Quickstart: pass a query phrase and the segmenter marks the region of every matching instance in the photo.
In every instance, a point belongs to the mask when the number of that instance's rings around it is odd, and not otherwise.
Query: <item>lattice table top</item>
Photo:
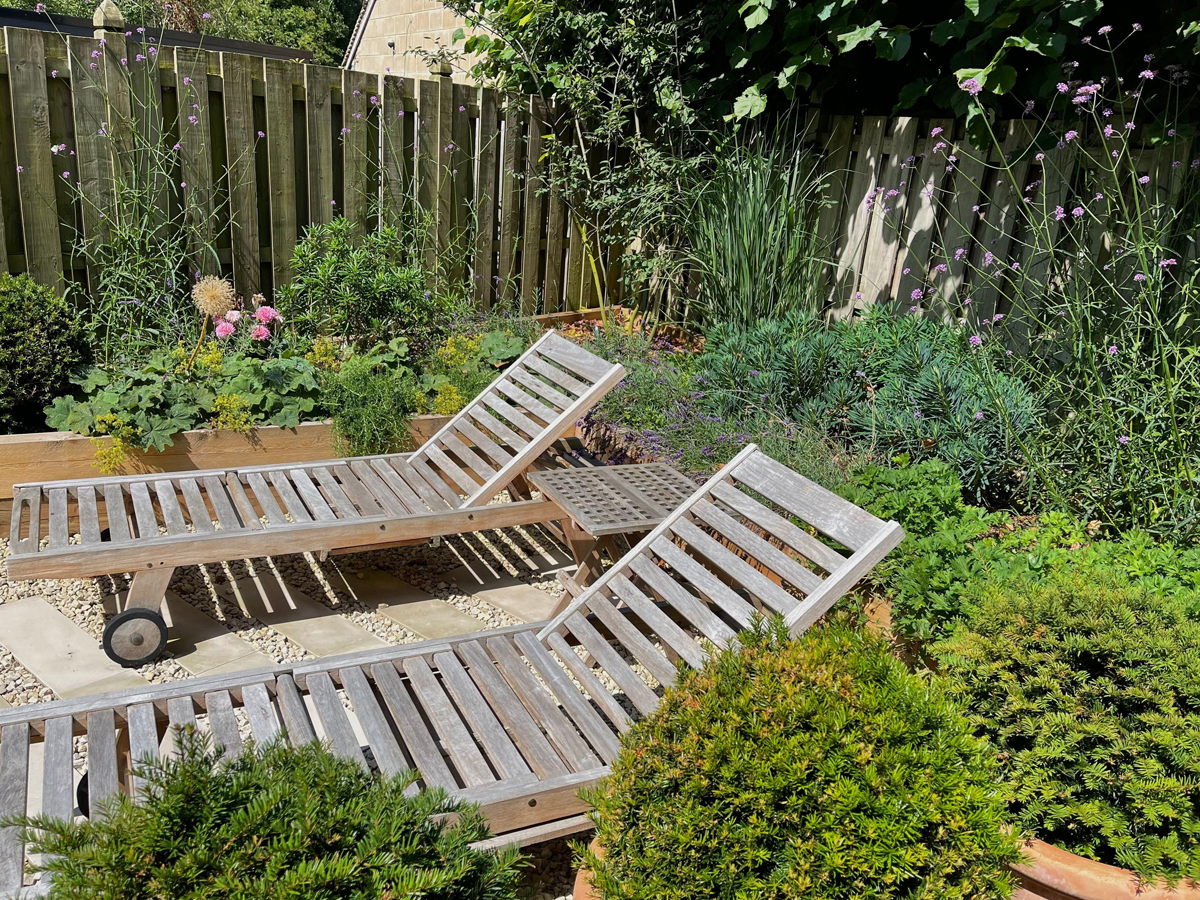
[[[615,534],[650,530],[694,492],[698,486],[664,462],[646,464],[562,469],[529,473],[527,477],[531,484],[564,509],[581,528],[595,537]]]

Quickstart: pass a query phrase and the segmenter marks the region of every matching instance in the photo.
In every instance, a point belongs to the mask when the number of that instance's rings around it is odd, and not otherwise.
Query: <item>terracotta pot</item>
[[[573,900],[599,900],[599,895],[592,883],[590,869],[581,866],[576,875],[573,890]],[[603,858],[603,850],[597,839],[593,838],[588,848],[598,857]]]
[[[1200,900],[1200,888],[1182,882],[1172,889],[1161,882],[1152,885],[1140,882],[1134,872],[1083,858],[1039,840],[1031,840],[1022,843],[1022,850],[1029,860],[1029,864],[1012,867],[1020,879],[1021,887],[1014,896],[1014,900],[1032,900],[1037,897],[1046,900]]]

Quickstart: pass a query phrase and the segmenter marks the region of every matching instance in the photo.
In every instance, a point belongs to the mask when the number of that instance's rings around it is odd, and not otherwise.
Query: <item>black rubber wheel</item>
[[[90,805],[88,789],[88,774],[85,770],[77,787],[76,794],[77,806],[81,814],[86,818],[90,818]]]
[[[159,656],[167,642],[167,627],[163,618],[157,610],[141,607],[134,607],[121,611],[106,624],[102,640],[103,650],[110,659],[124,667],[137,667],[151,662]]]

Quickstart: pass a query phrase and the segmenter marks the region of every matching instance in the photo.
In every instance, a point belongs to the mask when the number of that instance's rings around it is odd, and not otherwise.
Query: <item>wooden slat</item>
[[[547,637],[547,645],[557,653],[559,657],[576,679],[622,733],[627,733],[633,724],[630,716],[607,688],[569,645],[561,634],[554,632]]]
[[[627,650],[665,687],[674,684],[676,672],[674,667],[666,658],[602,593],[596,593],[587,604],[587,609],[591,611],[621,645]]]
[[[506,102],[504,114],[504,143],[500,176],[501,188],[499,267],[498,274],[501,280],[498,293],[501,300],[509,300],[515,296],[517,234],[520,217],[519,176],[523,143],[524,117],[518,101],[510,99]]]
[[[466,410],[468,416],[496,437],[504,441],[507,446],[515,448],[519,451],[528,445],[528,441],[516,432],[511,429],[498,418],[492,414],[480,404],[476,403]]]
[[[252,733],[258,745],[262,746],[274,740],[280,733],[280,726],[266,684],[259,682],[247,685],[243,689],[243,703],[249,719]]]
[[[617,574],[609,581],[609,587],[617,597],[627,605],[659,638],[661,642],[672,650],[693,668],[699,669],[704,665],[706,655],[701,647],[652,600],[648,597],[623,575]]]
[[[583,308],[582,300],[586,250],[585,239],[575,215],[568,214],[568,233],[567,282],[565,305],[566,311],[574,311]]]
[[[785,614],[795,608],[796,602],[794,598],[755,568],[690,522],[681,519],[672,526],[672,532],[687,542],[692,550],[706,558],[713,567],[733,580],[772,609]],[[756,611],[704,566],[668,539],[662,537],[652,545],[653,549],[700,592],[723,610],[744,628],[751,626]]]
[[[619,752],[619,742],[611,729],[600,717],[571,681],[566,673],[530,631],[516,634],[514,641],[519,649],[542,677],[571,719],[589,741],[596,752],[604,762],[611,762]]]
[[[454,432],[444,432],[439,440],[445,451],[454,453],[457,458],[484,481],[495,474],[495,469],[488,465],[486,461]],[[473,482],[469,490],[475,489]]]
[[[861,142],[851,170],[849,192],[847,196],[847,221],[836,250],[837,263],[834,288],[829,299],[839,315],[844,316],[849,309],[856,289],[867,236],[873,216],[872,211],[865,203],[868,193],[876,186],[886,119],[881,116],[865,116],[862,122]]]
[[[304,469],[290,469],[281,474],[281,478],[275,478],[273,473],[271,480],[275,482],[275,487],[280,487],[280,481],[290,481],[303,499],[307,509],[318,522],[337,522],[337,516],[334,511],[330,509],[324,498]],[[292,504],[288,503],[288,510],[294,519],[297,513],[292,508]],[[282,487],[279,493],[283,493]]]
[[[150,224],[160,236],[165,234],[167,206],[167,173],[161,163],[159,155],[163,142],[162,85],[156,47],[143,45],[130,54],[128,67],[133,125],[137,136],[134,142],[134,156],[138,187],[143,194]]]
[[[559,412],[547,406],[511,381],[503,380],[496,385],[496,390],[507,397],[512,401],[518,403],[522,409],[536,416],[548,425],[557,418]]]
[[[618,685],[643,714],[650,714],[658,706],[658,697],[594,628],[583,615],[576,612],[567,619],[565,624],[578,641],[591,653],[601,667]]]
[[[341,70],[326,66],[304,65],[303,69],[306,91],[306,113],[308,174],[308,198],[309,220],[314,223],[323,224],[331,222],[334,216],[333,171],[332,88],[341,84]]]
[[[131,772],[131,787],[135,798],[145,787],[147,782],[137,773],[139,764],[158,761],[160,757],[160,744],[155,707],[153,703],[146,702],[130,705],[126,711],[126,716],[129,733]]]
[[[209,726],[214,743],[224,748],[222,754],[222,759],[232,759],[242,752],[242,744],[237,719],[233,709],[232,701],[228,691],[209,692],[205,698],[205,705],[209,720]]]
[[[394,457],[387,460],[398,473],[406,485],[410,487],[431,510],[444,510],[450,508],[450,504],[423,478],[416,471],[407,459],[402,457]]]
[[[371,467],[408,509],[413,514],[420,514],[430,510],[427,505],[405,481],[393,466],[383,459],[374,459],[369,462]]]
[[[432,787],[456,788],[457,784],[394,666],[390,661],[371,665],[371,674],[405,744],[426,784]]]
[[[384,82],[380,120],[382,135],[383,196],[385,203],[385,215],[389,220],[407,215],[411,204],[412,177],[410,156],[412,149],[411,142],[407,140],[408,113],[405,107],[411,96],[412,80],[389,74],[382,77]]]
[[[440,496],[448,508],[457,508],[463,501],[438,473],[433,470],[427,462],[414,454],[406,462],[408,470],[412,472],[414,478],[425,483],[439,496]]]
[[[334,466],[331,473],[336,476],[343,490],[359,508],[361,514],[373,516],[386,514],[385,508],[375,496],[372,490],[356,476],[349,466]],[[389,492],[385,490],[383,495],[387,496]]]
[[[284,513],[275,499],[274,494],[260,473],[250,473],[246,477],[256,500],[266,516],[270,525],[285,525],[287,521]]]
[[[538,354],[552,361],[576,376],[582,376],[594,385],[602,380],[610,371],[611,364],[578,346],[550,332],[546,341],[538,346]]]
[[[288,476],[290,472],[280,471],[272,471],[269,476],[285,507],[294,522],[304,523],[313,521],[313,517],[297,494]],[[320,507],[327,509],[326,505],[321,497]],[[311,481],[304,475],[304,479],[311,488]],[[333,511],[328,511],[331,515]]]
[[[64,820],[72,820],[75,806],[75,790],[73,760],[73,721],[71,717],[65,716],[46,720],[45,727],[43,762],[42,810],[45,815]]]
[[[29,724],[22,723],[4,726],[0,733],[0,819],[23,816],[26,811],[29,739]],[[0,827],[0,889],[15,894],[21,889],[24,869],[24,846],[20,835],[21,829],[16,826]]]
[[[853,550],[865,544],[883,524],[879,519],[762,454],[755,454],[736,469],[736,478],[771,501],[802,519],[823,533]]]
[[[822,579],[770,543],[755,534],[708,501],[702,501],[693,507],[692,515],[712,526],[722,538],[733,542],[752,558],[762,563],[795,586],[807,593],[820,587]],[[792,604],[788,604],[789,611]]]
[[[78,488],[77,495],[78,509],[81,539],[84,545],[94,545],[100,543],[99,515],[94,486],[90,485],[82,485]]]
[[[466,418],[462,418],[455,425],[456,430],[492,460],[497,466],[504,466],[512,459],[511,454],[498,444]]]
[[[138,539],[143,539],[159,538],[159,529],[148,487],[146,483],[138,481],[130,484],[130,493],[133,503],[138,534]],[[173,487],[170,492],[172,499],[174,496]],[[172,531],[168,527],[168,532]]]
[[[88,793],[90,814],[93,819],[101,817],[103,803],[118,792],[118,765],[115,715],[113,709],[104,709],[87,714],[88,756]]]
[[[213,533],[215,529],[212,520],[212,514],[208,508],[194,478],[180,478],[179,487],[188,508],[189,518],[197,533]]]
[[[727,483],[713,485],[712,496],[757,526],[763,529],[828,572],[837,568],[845,562],[846,558],[790,522]]]
[[[457,647],[457,654],[469,665],[469,674],[537,776],[542,779],[567,774],[567,769],[523,704],[497,670],[495,664],[477,641],[467,641]]]
[[[850,302],[851,307],[859,308],[889,299],[895,267],[907,206],[908,191],[899,184],[910,179],[911,172],[906,161],[912,158],[917,134],[918,119],[914,117],[896,117],[891,142],[891,151],[878,183],[884,190],[876,196],[867,237],[866,250],[857,294],[861,293],[861,300],[856,295]],[[886,196],[891,191],[897,192],[893,197]]]
[[[71,96],[76,157],[73,161],[78,181],[84,238],[92,247],[102,247],[109,243],[113,185],[112,165],[108,151],[107,124],[108,118],[104,91],[105,73],[91,54],[102,54],[100,42],[97,38],[72,35],[67,37],[71,84]],[[95,292],[99,285],[100,273],[94,260],[88,259],[88,280],[90,289]]]
[[[523,366],[545,377],[570,392],[577,398],[582,396],[586,393],[590,386],[557,367],[539,358],[534,354],[524,360]]]
[[[207,475],[199,479],[203,484],[209,501],[212,505],[222,530],[229,531],[235,531],[241,529],[241,523],[220,478],[214,475]]]
[[[168,480],[160,480],[154,482],[156,494],[159,500],[159,504],[169,535],[188,534],[187,524],[184,519],[182,509],[179,504],[174,483]]]
[[[951,192],[947,202],[946,222],[941,239],[948,272],[941,282],[940,287],[943,308],[951,309],[953,304],[962,300],[955,295],[965,282],[974,233],[979,219],[977,208],[980,203],[980,187],[983,183],[986,153],[978,150],[965,140],[954,143],[954,154],[957,158]]]
[[[597,757],[580,735],[573,724],[559,708],[558,704],[538,681],[507,638],[497,636],[486,639],[487,650],[514,691],[547,734],[548,738],[571,768],[575,771],[581,771],[597,765]]]
[[[340,669],[339,677],[353,705],[355,714],[362,728],[377,764],[384,775],[390,776],[410,768],[362,669],[356,666]]]
[[[516,426],[532,439],[536,439],[545,428],[527,417],[515,407],[489,390],[481,398],[482,403],[487,406],[492,414],[497,415],[510,424]]]
[[[546,382],[520,367],[513,367],[509,374],[513,381],[518,383],[554,406],[558,412],[565,411],[573,403],[573,398],[557,390]]]
[[[238,515],[243,526],[251,530],[262,530],[263,526],[259,518],[259,514],[254,508],[239,478],[236,473],[229,473],[226,477],[225,485],[237,511]]]
[[[366,460],[355,460],[350,463],[348,469],[356,478],[386,513],[393,516],[403,516],[411,514],[409,509],[402,503],[384,480]],[[345,480],[342,470],[348,467],[338,467],[337,472]]]
[[[495,88],[482,88],[480,97],[479,140],[476,171],[477,181],[475,190],[477,223],[476,242],[473,258],[473,295],[476,306],[483,311],[490,308],[493,295],[493,242],[495,231],[497,184],[497,154],[500,131],[498,125],[497,96]]]
[[[197,722],[194,703],[191,696],[183,696],[169,699],[167,703],[168,716],[171,728],[175,731],[182,732],[189,726],[195,729]]]
[[[375,161],[375,153],[370,141],[369,114],[369,96],[378,94],[378,75],[366,72],[342,70],[342,96],[343,128],[349,131],[343,135],[343,214],[350,223],[355,234],[365,234],[367,218],[376,195],[371,178],[371,170]]]
[[[36,486],[18,487],[14,491],[14,504],[10,527],[10,540],[14,551],[27,554],[38,553],[41,531],[42,489]],[[22,521],[27,525],[27,532],[21,531]],[[27,536],[21,537],[23,532]]]
[[[277,288],[290,284],[293,276],[292,257],[297,238],[297,222],[293,108],[293,83],[301,80],[300,65],[291,61],[264,57],[262,71],[265,87],[266,136],[268,156],[271,259],[273,283]]]
[[[918,158],[907,164],[900,189],[904,204],[904,218],[901,224],[904,239],[897,256],[889,298],[894,298],[900,309],[922,304],[912,302],[912,291],[923,290],[930,275],[930,254],[938,216],[941,210],[939,190],[947,176],[948,157],[954,155],[951,149],[954,121],[947,119],[934,119],[929,122],[931,134],[917,141],[912,151]],[[930,308],[945,308],[939,298],[940,280],[935,279],[934,288],[923,298]],[[941,141],[949,146],[936,153],[931,150]]]
[[[352,519],[358,517],[360,513],[346,492],[326,467],[318,466],[313,469],[312,473],[320,484],[326,498],[341,519]],[[297,485],[301,484],[297,477],[295,478]],[[294,474],[299,474],[298,470],[293,470]]]
[[[1018,225],[1021,189],[1025,185],[1029,162],[1022,154],[1033,138],[1031,122],[1011,119],[1002,149],[1004,156],[1012,155],[1011,176],[1001,165],[989,178],[985,192],[990,201],[987,207],[973,258],[975,276],[986,271],[989,277],[972,289],[974,314],[981,320],[989,318],[996,312],[1000,297],[1000,282],[1011,269],[1009,251]],[[985,253],[993,253],[997,265],[985,266]]]
[[[542,270],[540,250],[543,208],[541,168],[543,121],[545,117],[544,105],[539,96],[530,97],[527,142],[525,160],[525,213],[521,243],[522,265],[520,310],[523,316],[537,313],[537,292],[542,285],[539,276]]]
[[[105,499],[105,511],[111,540],[117,544],[127,544],[132,540],[127,509],[124,500],[124,494],[120,485],[112,483],[107,483],[102,487]]]
[[[190,238],[189,256],[196,271],[209,275],[220,275],[220,263],[213,246],[215,235],[213,204],[211,132],[212,126],[210,112],[208,70],[208,52],[199,48],[175,47],[175,90],[178,108],[178,131],[180,147],[181,183]]]
[[[36,281],[61,293],[63,289],[63,264],[52,160],[50,121],[44,39],[40,31],[6,27],[4,31],[8,56],[8,78],[13,110],[16,163],[20,169],[17,179],[27,271]]]
[[[421,471],[422,462],[446,476],[464,493],[469,495],[477,488],[477,484],[454,462],[438,447],[431,442],[427,442],[420,450],[421,457],[415,456],[411,461],[414,467]],[[450,505],[458,506],[459,500],[456,496]],[[488,476],[495,473],[488,472]],[[434,482],[435,489],[438,482]]]
[[[525,761],[510,737],[454,653],[445,651],[434,655],[434,660],[445,687],[476,736],[479,743],[502,779],[532,778],[531,768]]]
[[[438,195],[440,149],[437,143],[440,93],[438,82],[424,78],[417,81],[418,108],[416,133],[417,141],[417,194],[418,216],[436,225]],[[438,272],[438,241],[425,239],[425,271]]]
[[[68,499],[66,488],[55,488],[48,491],[49,520],[48,524],[50,547],[65,547],[69,541]]]
[[[253,57],[223,51],[220,55],[222,76],[230,210],[232,222],[232,249],[234,284],[239,293],[247,298],[258,292],[260,287],[260,245],[255,164],[257,133],[254,122],[252,80],[257,64]]]
[[[701,601],[644,556],[640,555],[629,560],[629,568],[642,579],[648,589],[671,605],[710,640],[719,647],[724,647],[735,636],[733,630]]]
[[[830,133],[824,147],[824,171],[828,173],[832,184],[827,203],[822,206],[818,218],[817,233],[831,242],[838,233],[841,214],[847,203],[846,184],[853,137],[854,116],[834,116],[830,124]],[[836,275],[836,270],[830,267],[830,279]]]
[[[403,666],[417,697],[441,740],[444,747],[467,785],[478,785],[496,781],[495,777],[446,694],[424,659],[418,657],[405,659]]]
[[[345,709],[342,705],[329,675],[325,671],[308,675],[307,686],[327,737],[338,755],[358,763],[364,770],[369,772],[369,767],[353,730]]]
[[[317,736],[301,694],[291,674],[282,674],[277,678],[276,685],[279,708],[290,743],[295,748],[317,741]]]

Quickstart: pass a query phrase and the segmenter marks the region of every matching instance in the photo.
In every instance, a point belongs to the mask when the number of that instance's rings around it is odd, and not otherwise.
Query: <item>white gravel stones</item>
[[[586,833],[578,836],[556,839],[524,848],[522,852],[532,860],[524,874],[524,884],[531,900],[572,900],[574,879],[576,870],[571,843],[589,839]]]

